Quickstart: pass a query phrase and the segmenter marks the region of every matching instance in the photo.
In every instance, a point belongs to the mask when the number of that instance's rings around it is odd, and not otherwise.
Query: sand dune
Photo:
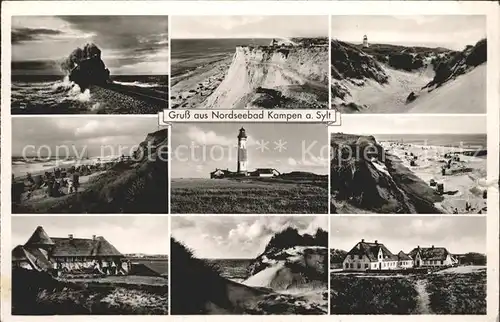
[[[406,106],[410,113],[486,113],[486,77],[487,69],[486,64],[482,64],[466,74],[460,76],[429,92],[426,89],[421,91],[418,98],[414,101]]]
[[[333,80],[333,82],[338,82],[348,90],[349,94],[348,98],[344,99],[343,102],[337,98],[332,100],[332,104],[347,103],[353,103],[363,106],[358,112],[367,113],[399,113],[407,111],[407,107],[404,106],[409,93],[420,90],[424,86],[432,79],[433,73],[428,67],[416,72],[411,72],[396,70],[382,64],[382,68],[388,77],[387,83],[382,84],[372,79],[367,79],[363,81],[353,82],[346,80],[339,81]]]

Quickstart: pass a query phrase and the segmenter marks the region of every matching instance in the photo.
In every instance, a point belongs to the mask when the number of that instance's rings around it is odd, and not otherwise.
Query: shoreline
[[[145,98],[141,99],[106,88],[92,85],[89,89],[82,93],[72,88],[68,88],[63,91],[53,92],[52,88],[61,80],[55,80],[52,85],[47,85],[46,92],[34,89],[24,90],[27,93],[20,98],[19,95],[14,92],[11,99],[11,111],[12,115],[53,114],[155,114],[168,106],[159,106],[154,100]],[[152,91],[145,88],[135,86],[119,85],[114,85],[127,90],[132,90],[138,93],[143,93],[147,94]],[[168,91],[154,90],[159,95],[164,95],[166,100],[168,97]]]
[[[435,189],[436,194],[442,196],[442,201],[433,202],[436,208],[446,213],[486,213],[487,201],[485,197],[486,165],[487,160],[484,155],[477,156],[464,154],[464,148],[446,147],[434,145],[424,146],[416,144],[381,141],[380,144],[388,154],[400,160],[401,164],[429,186]],[[441,183],[443,191],[439,192],[438,187]]]
[[[183,73],[171,79],[172,84],[170,96],[171,108],[199,108],[207,98],[214,92],[224,79],[231,63],[233,54],[228,54],[208,62]]]

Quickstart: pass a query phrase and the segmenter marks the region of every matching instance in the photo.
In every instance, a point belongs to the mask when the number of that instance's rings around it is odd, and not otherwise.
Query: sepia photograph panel
[[[486,113],[486,64],[487,58],[486,15],[442,15],[371,16],[331,16],[331,69],[332,81],[331,85],[332,107],[344,113],[476,113]]]
[[[151,315],[168,315],[168,274],[169,270],[168,257],[169,250],[168,217],[102,216],[71,217],[67,216],[33,216],[29,217],[13,217],[12,222],[12,315],[126,315],[130,314]]]
[[[171,261],[171,314],[176,315],[219,315],[223,314],[284,315],[322,315],[328,313],[328,216],[302,216],[298,217],[286,216],[210,216],[196,217],[174,216],[172,220]]]
[[[12,118],[12,213],[18,214],[37,213],[86,213],[111,214],[124,213],[147,214],[168,213],[168,128],[159,128],[157,117],[126,118],[120,117],[60,117],[56,118],[36,117]]]
[[[255,123],[199,123],[195,124],[176,124],[172,127],[171,192],[171,213],[226,214],[271,214],[284,213],[307,214],[328,214],[328,156],[329,152],[327,126],[320,124],[293,124],[275,123],[271,124]]]
[[[331,314],[452,314],[469,315],[486,314],[486,218],[477,216],[411,217],[331,217],[330,250]]]
[[[245,109],[243,108],[286,108],[290,109],[321,108],[328,108],[329,97],[328,36],[329,16],[245,16],[177,16],[172,19],[171,60],[172,81],[171,108]]]
[[[11,34],[12,39],[11,86],[12,95],[11,104],[11,114],[154,114],[168,107],[168,75],[169,67],[168,16],[83,16],[13,16]]]
[[[446,213],[455,214],[487,214],[487,150],[486,117],[450,116],[438,118],[432,117],[409,117],[396,120],[387,118],[391,125],[389,129],[379,124],[383,119],[355,116],[341,126],[332,129],[331,138],[331,172],[330,176],[331,192],[331,213],[340,214],[344,213],[355,214],[374,213],[411,214],[415,213],[430,214]]]

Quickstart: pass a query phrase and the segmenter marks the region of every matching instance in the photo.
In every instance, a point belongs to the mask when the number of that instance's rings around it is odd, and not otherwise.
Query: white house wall
[[[360,259],[358,255],[354,255],[353,259],[351,255],[347,255],[343,263],[343,269],[346,270],[360,271],[364,271],[371,268],[371,264],[372,264],[366,255],[363,255],[361,259]],[[347,268],[346,264],[350,265]]]

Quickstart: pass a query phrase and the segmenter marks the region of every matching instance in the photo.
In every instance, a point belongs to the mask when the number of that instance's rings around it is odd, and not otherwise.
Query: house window
[[[361,263],[358,263],[358,269],[361,269]]]
[[[346,269],[350,268],[349,267],[349,263],[346,263],[345,266]]]
[[[351,255],[351,259],[354,259],[355,257],[355,255]]]
[[[369,264],[365,264],[365,269],[368,269],[369,268]]]
[[[444,261],[442,259],[441,261],[441,265],[444,265]]]

